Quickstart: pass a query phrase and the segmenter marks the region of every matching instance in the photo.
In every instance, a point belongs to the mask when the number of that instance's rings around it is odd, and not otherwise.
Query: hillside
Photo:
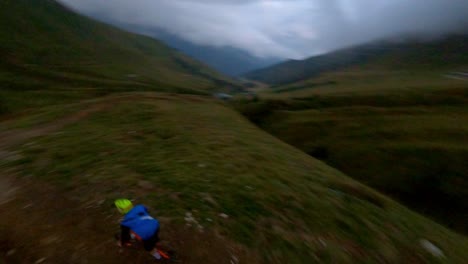
[[[407,39],[396,41],[381,41],[362,45],[341,50],[303,60],[295,60],[289,61],[245,74],[244,77],[272,85],[279,86],[302,81],[316,77],[322,73],[340,70],[359,65],[366,65],[380,69],[394,70],[398,70],[402,68],[418,70],[427,70],[432,68],[447,69],[468,64],[468,35],[463,35],[459,36],[451,36],[429,42],[426,42]]]
[[[439,66],[435,65],[430,69],[403,67],[398,70],[379,69],[368,65],[349,68],[345,70],[328,72],[305,81],[266,90],[258,95],[260,99],[252,102],[244,101],[237,102],[237,108],[262,128],[288,143],[340,170],[352,177],[389,195],[410,207],[462,233],[468,234],[467,212],[468,204],[467,185],[468,143],[466,135],[468,131],[468,80],[460,72],[458,77],[446,69],[443,63]],[[467,69],[461,66],[460,70]]]
[[[201,61],[223,73],[230,76],[238,76],[254,70],[267,67],[277,63],[281,60],[280,59],[270,58],[260,58],[252,55],[245,51],[231,47],[216,47],[193,44],[171,35],[168,35],[157,31],[154,35],[172,47],[177,49],[186,54]]]
[[[141,33],[152,36],[162,41],[171,47],[176,49],[191,57],[201,61],[220,72],[230,76],[239,76],[248,72],[267,67],[280,62],[280,59],[270,58],[260,58],[252,55],[245,51],[231,47],[217,47],[205,45],[198,45],[182,39],[163,30],[142,29],[136,26],[121,25],[122,27],[136,32],[141,31]]]
[[[0,69],[1,95],[5,98],[9,96],[15,97],[14,91],[28,91],[47,88],[61,90],[57,93],[66,93],[72,88],[85,88],[92,90],[103,88],[107,91],[114,90],[133,90],[138,89],[198,93],[213,90],[225,90],[231,88],[239,88],[239,86],[206,66],[150,38],[126,32],[76,14],[54,1],[50,0],[3,0],[0,4]],[[5,107],[16,107],[12,104]]]
[[[321,162],[261,131],[232,110],[219,103],[203,97],[145,93],[134,93],[113,96],[72,105],[43,109],[55,113],[55,117],[39,113],[22,117],[2,124],[0,151],[3,157],[0,187],[4,188],[1,209],[10,212],[0,219],[0,257],[14,249],[22,249],[5,257],[7,263],[16,263],[20,260],[33,263],[43,257],[54,264],[68,261],[110,263],[145,262],[147,255],[132,251],[125,255],[119,255],[112,240],[113,233],[117,231],[118,214],[112,206],[113,199],[124,196],[146,204],[161,221],[163,242],[176,251],[181,263],[222,263],[236,260],[240,263],[354,263],[359,262],[378,263],[384,261],[391,263],[463,263],[466,259],[468,240],[411,211]],[[444,258],[426,248],[429,242],[441,250]],[[40,119],[40,125],[30,122]],[[47,227],[53,224],[53,231]]]

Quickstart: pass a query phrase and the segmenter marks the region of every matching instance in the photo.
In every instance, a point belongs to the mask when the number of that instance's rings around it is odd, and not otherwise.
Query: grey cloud
[[[423,33],[432,36],[463,31],[468,28],[468,1],[463,0],[289,0],[121,0],[59,0],[62,2],[88,15],[105,17],[116,22],[131,24],[137,26],[161,28],[190,41],[200,44],[219,46],[230,46],[242,49],[261,57],[271,56],[289,58],[300,58],[359,43],[403,33]]]

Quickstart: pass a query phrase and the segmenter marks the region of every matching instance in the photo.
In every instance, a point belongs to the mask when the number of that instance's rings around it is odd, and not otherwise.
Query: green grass
[[[104,112],[96,113],[83,120],[68,126],[57,133],[33,140],[21,148],[22,158],[13,165],[21,168],[22,173],[68,190],[70,196],[77,194],[84,201],[97,193],[109,200],[123,196],[132,197],[151,206],[160,217],[168,217],[182,225],[185,212],[192,211],[196,219],[205,227],[244,245],[252,253],[258,254],[265,263],[332,263],[379,262],[383,259],[393,264],[410,259],[421,262],[438,263],[464,263],[468,240],[416,214],[290,146],[259,130],[240,115],[221,104],[202,98],[180,96],[120,103]],[[436,260],[420,247],[419,239],[430,239],[445,251],[446,259]],[[137,184],[142,180],[150,181],[156,188],[152,191],[143,191]],[[220,212],[228,214],[228,219],[219,217]]]
[[[382,69],[373,69],[370,67],[357,67],[346,70],[321,74],[319,77],[288,85],[278,87],[260,94],[265,98],[277,99],[294,98],[301,99],[320,96],[338,97],[342,96],[348,99],[357,100],[364,97],[375,99],[391,96],[395,97],[400,96],[399,101],[403,101],[404,98],[413,97],[409,104],[423,102],[426,96],[432,93],[440,92],[436,97],[440,97],[447,91],[459,91],[466,94],[466,81],[451,79],[444,76],[449,71],[439,70],[424,71],[418,70],[407,70],[393,71]],[[385,102],[376,101],[376,106],[381,105]],[[328,102],[334,98],[327,98]],[[452,93],[447,96],[454,97]],[[356,104],[352,101],[351,105]]]
[[[252,121],[279,138],[313,156],[321,159],[352,177],[392,196],[413,208],[460,232],[467,233],[466,213],[468,193],[462,190],[467,188],[468,180],[465,176],[468,169],[468,152],[466,135],[468,131],[468,86],[466,81],[449,79],[442,76],[442,72],[432,71],[413,71],[405,72],[377,71],[364,68],[324,74],[318,78],[303,82],[303,86],[310,84],[310,88],[296,89],[291,85],[264,92],[259,96],[264,99],[257,102],[240,101],[233,104]],[[319,86],[314,84],[335,82]]]

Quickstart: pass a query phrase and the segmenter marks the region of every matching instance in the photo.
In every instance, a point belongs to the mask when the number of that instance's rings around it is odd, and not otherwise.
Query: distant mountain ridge
[[[245,51],[231,47],[219,47],[204,45],[198,45],[185,40],[162,30],[154,30],[154,37],[164,42],[168,45],[188,55],[201,61],[223,73],[232,76],[239,76],[248,72],[258,69],[273,65],[283,60],[276,58],[260,58],[252,55]]]
[[[342,69],[348,67],[361,64],[374,63],[380,67],[398,68],[403,67],[431,67],[435,65],[442,67],[453,65],[468,64],[468,34],[450,36],[440,39],[427,42],[411,40],[389,41],[379,41],[348,48],[322,55],[316,56],[303,60],[291,60],[269,67],[251,72],[244,75],[245,78],[273,85],[283,85],[300,81],[314,77],[324,72]]]
[[[129,31],[134,32],[153,37],[163,42],[167,45],[179,51],[204,63],[222,73],[233,77],[240,76],[246,73],[273,65],[283,61],[283,59],[271,57],[272,58],[262,58],[254,56],[247,52],[240,49],[228,46],[219,47],[207,45],[199,45],[183,39],[167,31],[162,29],[118,22],[109,17],[105,14],[89,14],[94,18],[99,19],[105,22],[119,27]]]

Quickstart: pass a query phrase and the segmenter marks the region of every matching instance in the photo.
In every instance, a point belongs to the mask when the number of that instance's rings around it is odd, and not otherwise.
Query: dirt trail
[[[7,171],[0,166],[0,210],[3,214],[0,218],[0,263],[155,263],[154,259],[143,251],[127,250],[120,254],[113,237],[118,230],[119,215],[109,214],[112,203],[99,194],[95,197],[104,198],[84,201],[77,191],[65,191],[42,181],[26,178],[15,177],[15,170]],[[171,223],[171,219],[161,219],[162,229],[161,235],[166,244],[178,253],[177,263],[244,263],[242,251],[223,239],[210,232],[200,233],[195,230]],[[50,123],[30,129],[0,132],[0,159],[8,157],[12,148],[33,138],[55,132],[68,125],[83,119],[98,111],[104,111],[119,102],[141,99],[161,99],[165,96],[149,96],[138,94],[134,95],[109,97],[93,102],[85,109]]]
[[[102,111],[110,107],[115,103],[137,99],[142,96],[135,95],[131,96],[117,96],[107,97],[94,102],[89,107],[71,115],[62,118],[50,123],[30,129],[18,129],[0,132],[0,151],[5,151],[10,147],[18,145],[32,138],[49,134],[62,128],[67,125],[74,123],[96,112]]]
[[[117,103],[141,99],[148,100],[168,100],[181,99],[193,101],[205,101],[210,99],[192,95],[169,94],[149,92],[141,92],[139,93],[131,93],[109,96],[95,100],[84,102],[89,105],[89,107],[68,116],[63,117],[48,124],[29,129],[17,129],[0,132],[0,158],[2,158],[2,153],[6,151],[10,147],[18,145],[32,138],[49,134],[62,128],[67,125],[77,122],[96,112],[103,111],[111,107]]]
[[[6,263],[35,263],[43,259],[45,263],[154,263],[154,259],[143,251],[127,250],[120,252],[115,243],[113,236],[118,230],[119,215],[115,213],[109,214],[110,201],[98,200],[81,201],[70,198],[70,194],[57,189],[45,183],[26,179],[22,179],[15,182],[17,189],[14,199],[0,206],[2,212],[7,212],[7,217],[0,218],[0,261],[3,256]],[[180,228],[166,219],[161,219],[163,244],[177,252],[177,263],[229,263],[233,255],[240,256],[236,249],[227,247],[228,243],[210,233],[200,233],[195,230],[184,227]],[[167,263],[163,261],[158,263]]]

